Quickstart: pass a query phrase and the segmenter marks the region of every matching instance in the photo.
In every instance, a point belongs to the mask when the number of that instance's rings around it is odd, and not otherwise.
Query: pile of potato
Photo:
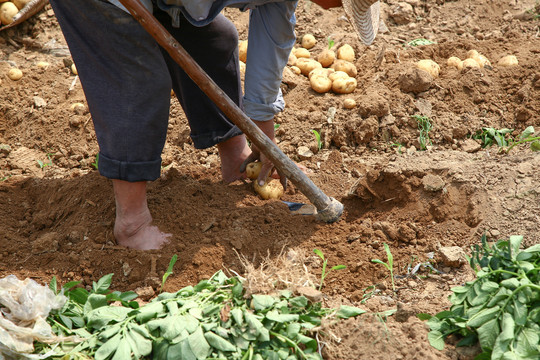
[[[15,16],[30,0],[11,0],[13,1],[0,0],[0,25],[8,25],[12,23]]]
[[[340,94],[348,94],[353,92],[357,86],[357,82],[355,78],[357,74],[357,69],[353,62],[355,61],[355,53],[352,47],[348,44],[341,45],[335,53],[332,49],[326,49],[319,53],[316,59],[312,58],[309,49],[313,48],[316,43],[314,36],[310,34],[305,34],[301,40],[302,47],[294,48],[290,55],[288,64],[296,74],[302,74],[309,78],[312,89],[319,93],[325,93],[331,91]]]

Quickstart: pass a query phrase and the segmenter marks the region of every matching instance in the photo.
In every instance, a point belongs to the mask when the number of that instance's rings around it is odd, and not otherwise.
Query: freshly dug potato
[[[39,68],[47,69],[50,65],[48,62],[44,61],[40,61],[36,63],[36,66]]]
[[[249,163],[246,168],[246,174],[249,179],[255,180],[257,179],[262,168],[262,163],[260,162],[251,162],[253,163]]]
[[[248,41],[246,40],[239,42],[239,60],[245,63],[246,63],[247,55]]]
[[[334,61],[336,57],[335,53],[333,50],[329,49],[325,49],[318,55],[317,60],[324,67],[329,67]]]
[[[347,109],[352,109],[356,107],[356,101],[354,99],[348,98],[343,101],[343,107]]]
[[[335,72],[335,70],[330,68],[317,68],[313,70],[307,76],[311,79],[312,76],[317,75],[322,76],[329,77],[329,75]]]
[[[357,82],[355,78],[349,77],[351,78],[343,79],[336,79],[336,80],[332,82],[332,90],[336,93],[343,94],[347,94],[351,93],[355,90],[357,86]]]
[[[470,68],[480,68],[480,67],[479,63],[475,60],[471,58],[467,58],[469,59],[465,59],[462,64],[463,68],[463,69]]]
[[[16,81],[20,80],[22,78],[23,74],[21,70],[17,68],[11,68],[8,72],[8,76],[11,80]]]
[[[329,92],[332,88],[332,86],[333,82],[326,76],[322,74],[317,74],[310,77],[310,84],[313,90],[319,93],[324,93]]]
[[[351,77],[355,77],[357,75],[357,71],[356,66],[352,63],[345,60],[339,59],[334,62],[334,63],[331,67],[336,71],[342,71],[346,73]]]
[[[71,66],[71,71],[74,75],[78,75],[78,72],[75,64],[74,62]]]
[[[477,50],[469,50],[467,53],[467,58],[475,59],[475,58],[479,57],[480,54],[479,53]]]
[[[296,65],[301,71],[302,75],[308,76],[311,71],[317,68],[322,68],[322,66],[320,63],[313,59],[301,58],[299,58]]]
[[[330,80],[334,81],[339,78],[345,79],[350,77],[346,72],[342,71],[334,71],[334,72],[329,74],[328,76],[330,79]]]
[[[10,25],[13,21],[13,17],[18,13],[19,9],[11,2],[4,2],[0,7],[0,20],[1,24],[6,25]]]
[[[302,38],[301,43],[302,47],[306,49],[310,49],[314,47],[317,41],[316,41],[315,37],[311,34],[305,34]]]
[[[458,69],[458,70],[462,70],[459,68],[462,67],[462,61],[459,57],[453,56],[449,58],[448,57],[447,64],[449,66],[454,67]]]
[[[351,62],[355,62],[355,54],[354,49],[348,44],[346,44],[342,46],[337,50],[337,58],[343,60]]]
[[[517,57],[513,55],[509,55],[505,56],[498,61],[498,65],[504,67],[506,67],[515,66],[519,64]]]
[[[297,57],[291,52],[289,55],[289,56],[287,64],[288,66],[292,66],[296,65]]]
[[[32,0],[13,0],[14,5],[20,10],[30,2]]]
[[[475,62],[476,60],[478,64],[479,64],[481,68],[484,68],[486,66],[492,67],[491,66],[491,64],[489,60],[485,56],[480,54],[477,58],[474,58]]]
[[[82,114],[85,112],[86,108],[86,106],[82,103],[76,102],[78,103],[73,103],[70,107],[70,109],[74,112],[78,114]]]
[[[309,50],[308,50],[304,48],[297,48],[293,49],[293,54],[298,58],[310,58],[311,55],[310,54]]]
[[[301,73],[300,67],[299,69],[297,66],[291,66],[291,70],[297,75],[300,75]]]
[[[440,66],[434,61],[430,59],[424,59],[419,61],[416,65],[417,67],[418,68],[427,72],[434,78],[438,78],[440,70]]]
[[[253,182],[255,191],[259,194],[261,198],[265,200],[272,199],[280,199],[284,192],[283,187],[278,179],[273,179],[265,183],[265,185],[261,186],[257,182]]]

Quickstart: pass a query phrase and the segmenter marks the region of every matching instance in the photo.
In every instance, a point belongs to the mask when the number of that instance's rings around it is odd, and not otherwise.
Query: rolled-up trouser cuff
[[[273,119],[274,115],[284,110],[285,106],[285,102],[282,95],[281,91],[279,91],[277,99],[273,103],[267,104],[263,104],[251,101],[244,96],[243,102],[244,110],[248,117],[256,121],[267,121]]]
[[[120,161],[109,158],[100,152],[99,155],[99,160],[98,167],[100,174],[110,179],[118,179],[131,182],[144,181],[154,181],[160,177],[161,169],[161,158],[154,161],[138,162],[132,162]]]
[[[217,144],[225,141],[233,137],[244,134],[237,126],[233,126],[227,133],[223,134],[221,131],[195,135],[193,133],[190,135],[192,139],[194,147],[197,149],[205,149],[213,146]]]

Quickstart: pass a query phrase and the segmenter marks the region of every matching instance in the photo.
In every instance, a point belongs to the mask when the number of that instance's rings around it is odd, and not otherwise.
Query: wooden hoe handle
[[[277,169],[289,179],[312,203],[317,209],[317,216],[322,220],[329,223],[337,221],[343,212],[343,206],[339,201],[326,195],[297,167],[295,163],[284,154],[252,121],[203,70],[186,51],[138,0],[119,0],[143,27],[170,55],[181,67],[186,73],[235,125],[237,125],[265,156],[269,158]]]

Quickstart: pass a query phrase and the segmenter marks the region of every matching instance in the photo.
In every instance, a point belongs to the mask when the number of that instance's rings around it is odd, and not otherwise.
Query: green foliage
[[[94,162],[91,164],[97,171],[98,169],[99,158],[99,154],[100,153],[96,154]]]
[[[414,47],[419,46],[423,46],[428,45],[435,44],[435,42],[422,38],[418,38],[408,42],[407,45],[410,46]]]
[[[328,38],[328,47],[329,51],[335,44],[335,41],[329,37]]]
[[[46,154],[49,161],[47,162],[46,163],[40,160],[37,160],[37,162],[41,170],[42,168],[42,171],[45,167],[50,166],[53,164],[52,160],[52,156],[56,154],[53,153],[48,153]]]
[[[254,295],[249,299],[244,298],[243,285],[237,277],[228,278],[220,271],[208,280],[203,280],[194,286],[187,286],[173,293],[163,292],[144,306],[138,307],[130,303],[137,294],[129,293],[110,292],[112,273],[93,283],[91,291],[78,287],[78,282],[67,283],[62,290],[69,300],[63,308],[50,314],[47,320],[57,335],[75,335],[81,338],[81,343],[70,337],[62,343],[54,346],[38,343],[35,348],[41,353],[52,352],[51,358],[104,360],[109,359],[169,359],[173,360],[218,359],[297,359],[320,360],[319,345],[315,335],[323,317],[328,316],[347,318],[360,315],[365,311],[355,307],[343,306],[338,309],[323,309],[320,303],[311,304],[304,296],[293,297],[291,292],[285,290],[277,297],[266,295]],[[55,293],[59,292],[57,281],[54,277],[49,286]],[[167,273],[171,273],[174,263],[171,259]],[[111,306],[111,301],[119,301],[119,305]]]
[[[379,259],[372,259],[372,262],[377,263],[382,265],[389,271],[391,279],[392,288],[395,293],[395,288],[393,272],[393,256],[388,245],[385,243],[383,243],[387,257],[387,263],[384,262]]]
[[[317,142],[317,146],[319,150],[321,150],[323,145],[321,139],[320,133],[315,130],[313,130],[312,128],[311,133],[312,131],[315,137]]]
[[[501,240],[490,246],[483,235],[481,245],[475,245],[469,263],[476,272],[476,279],[465,284],[451,289],[453,293],[449,298],[452,304],[450,310],[441,312],[434,316],[420,313],[419,318],[426,320],[430,330],[428,338],[432,346],[440,350],[444,348],[444,339],[452,334],[458,334],[462,339],[456,346],[468,346],[479,343],[483,352],[476,358],[497,360],[512,359],[536,359],[540,357],[540,243],[520,251],[520,247],[523,237],[519,236],[512,236],[507,240]]]
[[[169,276],[173,273],[173,268],[177,260],[177,256],[178,255],[174,254],[171,259],[168,266],[167,270],[164,274],[162,278],[162,282],[160,292],[162,292],[166,281]]]
[[[419,136],[418,140],[420,145],[420,150],[426,150],[428,145],[432,145],[432,142],[429,136],[429,132],[430,132],[432,128],[432,124],[430,118],[425,116],[417,115],[410,116],[417,121],[418,125],[419,132]]]
[[[339,265],[333,266],[330,270],[326,271],[327,265],[327,258],[326,260],[322,251],[318,249],[314,249],[314,253],[318,256],[323,260],[323,265],[321,275],[321,280],[319,288],[319,290],[321,290],[325,279],[330,272],[334,270],[341,270],[346,268],[346,266],[344,265]]]
[[[504,128],[499,130],[491,127],[484,127],[476,132],[472,137],[474,139],[481,140],[483,148],[489,147],[496,143],[499,148],[499,151],[508,153],[511,149],[520,144],[526,143],[530,143],[530,149],[533,151],[540,151],[540,137],[534,137],[535,131],[534,126],[529,126],[520,134],[519,138],[515,139],[509,135],[515,130]]]

